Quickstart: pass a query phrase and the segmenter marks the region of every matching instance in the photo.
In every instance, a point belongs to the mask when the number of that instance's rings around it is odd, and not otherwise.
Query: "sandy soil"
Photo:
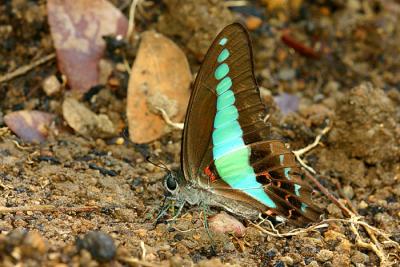
[[[193,73],[199,68],[199,60],[218,29],[234,20],[249,21],[248,15],[262,16],[263,24],[251,32],[255,50],[256,73],[275,133],[281,135],[294,150],[305,147],[331,122],[333,128],[322,139],[321,145],[305,155],[305,161],[316,170],[318,181],[343,203],[363,217],[362,221],[376,228],[376,242],[360,225],[355,224],[359,231],[353,231],[349,222],[332,222],[326,227],[288,237],[278,237],[263,233],[248,222],[245,237],[237,238],[228,234],[214,233],[215,251],[203,225],[201,209],[186,206],[182,216],[174,223],[153,224],[162,203],[164,193],[162,180],[166,172],[144,160],[150,155],[177,170],[180,166],[180,130],[173,130],[158,140],[146,145],[133,144],[127,140],[121,144],[114,139],[96,139],[75,134],[63,121],[61,107],[66,91],[49,97],[42,89],[42,80],[51,75],[60,76],[54,59],[19,77],[0,84],[0,126],[5,127],[2,117],[12,111],[24,109],[36,109],[56,114],[59,130],[40,145],[28,144],[2,127],[0,139],[0,261],[2,266],[191,266],[227,266],[231,264],[243,266],[378,266],[384,264],[399,264],[400,212],[400,5],[399,1],[304,1],[301,8],[285,6],[275,9],[260,4],[231,8],[223,7],[223,1],[191,1],[165,0],[144,8],[145,13],[137,18],[137,31],[156,29],[173,39],[188,56]],[[45,1],[12,0],[0,3],[0,77],[54,51],[47,21]],[[117,89],[107,84],[96,95],[95,100],[84,102],[93,112],[107,114],[126,129],[125,112],[128,72],[114,75],[121,85]],[[281,40],[282,31],[288,29],[292,37],[316,51],[318,57],[309,57],[299,54]],[[317,192],[315,198],[319,206],[324,209],[324,217],[348,219],[346,214],[321,193]],[[283,91],[299,97],[299,104],[292,113],[284,114],[272,99]],[[128,11],[122,0],[112,2],[127,15]],[[293,230],[294,226],[284,225],[277,229],[283,233]],[[386,232],[396,243],[390,242],[377,232]],[[109,234],[94,233],[84,236],[91,230]],[[120,136],[127,137],[126,131],[121,130]],[[112,61],[113,49],[107,54]],[[361,239],[370,245],[360,244]]]

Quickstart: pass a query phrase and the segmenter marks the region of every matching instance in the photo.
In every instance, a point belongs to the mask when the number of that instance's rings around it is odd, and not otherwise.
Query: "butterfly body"
[[[260,214],[273,215],[289,219],[296,224],[302,225],[317,220],[321,212],[310,199],[312,189],[301,179],[301,172],[295,160],[294,154],[279,140],[271,139],[269,125],[265,123],[266,111],[261,101],[258,87],[254,78],[252,52],[249,36],[245,28],[241,24],[236,23],[226,26],[212,44],[206,56],[195,81],[186,116],[182,146],[182,166],[183,176],[171,176],[166,179],[166,187],[181,203],[202,204],[220,207],[232,213],[248,219],[256,219]]]

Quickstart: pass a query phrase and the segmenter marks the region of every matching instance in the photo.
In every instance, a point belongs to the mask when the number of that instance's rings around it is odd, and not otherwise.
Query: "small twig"
[[[224,5],[227,7],[239,7],[249,5],[249,1],[247,0],[228,0],[224,2]]]
[[[340,186],[340,183],[337,181],[333,182],[335,183],[337,190],[341,196],[342,197],[344,198],[346,202],[349,207],[349,208],[353,213],[358,215],[357,211],[350,200],[343,192]]]
[[[21,67],[17,69],[12,72],[6,74],[2,76],[0,76],[0,83],[2,83],[13,79],[28,72],[34,68],[51,60],[55,58],[55,53],[52,53],[42,58],[27,65]]]
[[[327,197],[337,206],[349,217],[351,217],[355,215],[355,214],[346,207],[323,186],[314,176],[309,173],[309,172],[306,171],[304,172],[307,178],[311,180],[326,197]]]
[[[165,111],[165,110],[159,107],[156,107],[156,109],[160,111],[162,117],[167,124],[168,125],[176,129],[183,130],[184,126],[184,123],[175,123],[171,121],[168,115]]]
[[[0,207],[0,214],[5,214],[9,213],[33,211],[44,212],[88,212],[98,210],[101,208],[97,206],[90,206],[68,207],[62,207],[51,205],[32,205],[30,206],[8,207]]]
[[[131,72],[131,67],[127,59],[124,57],[123,62],[124,68],[125,66],[125,70],[128,74],[129,73]]]
[[[265,123],[269,120],[270,116],[270,114],[268,114],[264,117],[263,122]]]
[[[146,254],[146,250],[145,245],[143,241],[140,241],[140,247],[142,252],[141,259],[141,260],[145,260]]]
[[[368,224],[364,224],[362,225],[369,236],[372,240],[374,244],[368,243],[364,242],[359,234],[357,229],[355,228],[354,224],[351,224],[352,230],[356,235],[357,237],[357,243],[360,247],[367,248],[371,249],[372,250],[377,254],[379,258],[383,259],[387,258],[386,257],[380,244],[374,233],[375,229],[373,231],[372,229]],[[349,198],[344,194],[343,193],[340,187],[339,183],[336,184],[336,185],[341,196],[344,197],[348,205],[355,215],[359,216],[358,212],[357,211],[353,206]],[[384,236],[383,234],[380,235]]]
[[[6,190],[12,190],[13,188],[13,186],[4,184],[1,180],[0,182],[0,187]]]
[[[321,228],[325,228],[329,226],[327,223],[330,222],[341,222],[350,224],[350,228],[356,237],[356,242],[357,246],[367,249],[372,250],[380,259],[380,266],[393,266],[388,259],[388,257],[390,254],[386,256],[378,241],[376,239],[376,244],[364,242],[361,237],[355,225],[359,225],[364,227],[368,231],[373,231],[377,233],[386,239],[390,240],[391,243],[396,245],[397,250],[400,245],[393,241],[388,238],[388,234],[387,234],[376,228],[369,225],[362,221],[358,221],[363,217],[355,216],[348,219],[326,219],[317,224],[304,229],[295,229],[286,233],[281,233],[275,228],[271,222],[267,220],[270,225],[272,232],[262,227],[258,224],[255,224],[249,220],[249,224],[262,232],[271,236],[282,238],[283,237],[294,236]]]
[[[343,211],[345,212],[349,219],[345,221],[350,223],[350,228],[356,237],[356,242],[357,246],[371,250],[379,257],[380,261],[380,266],[384,267],[392,265],[389,260],[384,251],[380,243],[375,236],[374,232],[379,234],[387,240],[389,240],[397,244],[397,243],[391,240],[386,233],[384,233],[378,229],[371,226],[365,222],[359,221],[362,217],[348,209],[321,184],[320,184],[318,180],[305,170],[306,177],[310,179],[320,190],[321,192]],[[360,235],[356,226],[354,225],[361,225],[369,235],[374,243],[369,242],[365,242]]]
[[[329,225],[325,223],[321,223],[319,224],[313,225],[307,228],[298,228],[290,231],[286,233],[280,233],[273,225],[269,220],[266,220],[269,224],[273,232],[267,230],[261,226],[250,221],[249,222],[250,226],[251,225],[262,232],[271,236],[282,238],[283,237],[295,236],[304,233],[317,230],[317,229],[324,228],[328,227]]]
[[[130,257],[125,257],[117,259],[128,264],[131,266],[138,266],[153,267],[157,267],[161,266],[159,264],[155,264],[148,262],[140,260],[136,258]]]
[[[308,152],[317,146],[318,146],[322,137],[323,136],[330,130],[332,125],[330,123],[328,126],[324,128],[320,134],[316,136],[314,142],[303,148],[298,150],[294,151],[293,152],[296,158],[302,166],[310,172],[314,174],[316,174],[316,171],[311,167],[306,164],[301,158],[302,155]]]
[[[297,156],[301,156],[304,154],[308,152],[314,148],[318,145],[322,137],[323,136],[331,129],[332,125],[330,124],[324,128],[319,135],[317,135],[313,143],[309,145],[304,148],[300,149],[294,152],[299,155]]]
[[[315,174],[316,174],[316,172],[313,168],[309,166],[295,153],[294,154],[296,158],[300,164],[302,166],[307,170],[312,173]],[[295,152],[297,151],[292,151]]]
[[[24,147],[20,145],[18,141],[14,140],[11,140],[15,145],[18,149],[25,150],[27,150],[31,148],[29,147]]]
[[[238,245],[240,249],[241,252],[243,253],[245,250],[245,245],[249,245],[250,244],[243,239],[240,239],[234,235],[232,235],[231,238],[231,240],[234,239]],[[250,246],[251,248],[251,245]]]
[[[132,0],[129,11],[129,18],[128,25],[127,36],[127,40],[131,40],[134,30],[135,24],[134,20],[135,16],[135,11],[138,4],[141,0]]]

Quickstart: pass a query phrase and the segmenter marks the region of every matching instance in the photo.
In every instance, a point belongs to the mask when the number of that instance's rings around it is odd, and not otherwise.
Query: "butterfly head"
[[[192,184],[188,183],[184,176],[182,172],[169,171],[164,178],[164,185],[166,192],[165,198],[173,200],[179,203],[183,203],[187,202],[192,205],[198,204],[201,199],[201,194],[198,189]]]
[[[164,186],[168,194],[175,196],[178,194],[180,187],[179,189],[179,185],[177,173],[173,172],[174,171],[169,171],[167,175],[164,178]]]
[[[180,172],[170,171],[168,171],[168,172],[164,178],[163,184],[166,191],[167,195],[168,196],[172,198],[178,199],[183,191],[185,190],[185,186],[186,184],[185,180],[181,174]]]

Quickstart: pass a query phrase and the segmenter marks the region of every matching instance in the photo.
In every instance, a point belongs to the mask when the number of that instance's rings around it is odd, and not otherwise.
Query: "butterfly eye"
[[[172,174],[168,174],[165,180],[165,185],[168,191],[170,191],[172,193],[177,189],[178,185],[178,184],[175,178]]]

